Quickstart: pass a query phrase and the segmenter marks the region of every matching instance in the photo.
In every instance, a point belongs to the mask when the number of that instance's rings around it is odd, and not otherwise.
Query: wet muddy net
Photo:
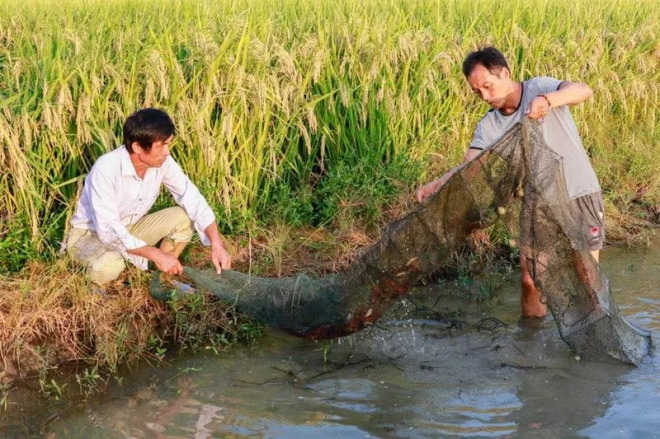
[[[537,122],[529,120],[516,125],[490,148],[481,153],[478,159],[466,164],[424,205],[388,226],[377,243],[365,250],[346,272],[317,279],[302,275],[283,278],[267,278],[231,271],[218,275],[213,271],[185,267],[185,273],[198,286],[211,292],[221,300],[236,307],[238,311],[286,332],[311,339],[327,339],[349,334],[371,325],[381,317],[386,309],[419,282],[433,273],[450,271],[456,262],[456,256],[474,230],[488,227],[498,220],[503,221],[528,261],[530,270],[537,286],[542,292],[563,339],[577,353],[592,359],[612,358],[637,365],[651,350],[650,334],[634,327],[621,316],[612,298],[607,278],[591,255],[583,230],[580,214],[573,207],[565,188],[561,158],[545,145]],[[156,273],[152,282],[151,295],[160,299],[168,297],[169,292]]]

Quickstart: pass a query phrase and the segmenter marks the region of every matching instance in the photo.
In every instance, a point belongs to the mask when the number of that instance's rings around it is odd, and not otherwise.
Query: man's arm
[[[551,108],[557,108],[565,105],[572,106],[584,102],[592,96],[593,92],[585,83],[564,82],[559,86],[558,90],[538,96],[532,101],[529,108],[526,113],[529,118],[536,119],[540,119],[546,116]]]
[[[178,258],[163,251],[155,247],[146,245],[126,252],[128,253],[146,258],[154,263],[161,272],[177,275],[183,273],[183,268]],[[211,259],[219,275],[223,269],[231,269],[231,257],[225,248],[215,222],[213,222],[204,230],[211,243]]]
[[[422,203],[439,191],[442,186],[458,171],[464,167],[468,163],[474,160],[474,159],[483,151],[475,148],[469,148],[466,152],[464,156],[463,162],[459,165],[453,168],[439,178],[423,186],[416,191],[416,198],[419,203]]]
[[[159,270],[165,273],[177,275],[183,273],[183,267],[177,258],[155,247],[146,245],[135,249],[126,250],[126,252],[134,255],[143,257],[153,262]]]
[[[173,159],[168,162],[167,171],[163,180],[163,183],[169,190],[174,197],[176,202],[184,209],[191,219],[200,236],[201,240],[204,245],[211,245],[211,260],[218,274],[224,269],[231,269],[231,257],[225,248],[215,220],[215,216],[208,203],[201,194],[199,190],[193,182],[185,175],[180,167]]]

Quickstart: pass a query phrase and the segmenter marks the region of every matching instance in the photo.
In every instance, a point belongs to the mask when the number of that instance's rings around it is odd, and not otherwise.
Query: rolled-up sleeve
[[[176,203],[183,208],[191,219],[203,245],[210,245],[210,241],[205,232],[206,228],[216,220],[215,215],[213,211],[194,183],[186,176],[178,164],[170,157],[169,157],[164,165],[163,183],[170,192],[174,198]]]
[[[111,249],[118,251],[127,258],[127,250],[133,250],[147,245],[146,243],[132,235],[121,221],[118,209],[119,200],[116,199],[118,192],[115,187],[117,183],[114,176],[106,172],[101,165],[93,169],[88,176],[85,186],[86,195],[91,207],[90,211],[92,223],[100,241]]]

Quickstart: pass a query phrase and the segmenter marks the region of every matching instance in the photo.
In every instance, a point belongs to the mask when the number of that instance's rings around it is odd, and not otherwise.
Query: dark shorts
[[[604,202],[601,191],[594,193],[579,197],[571,200],[575,208],[581,213],[582,225],[588,246],[591,251],[602,250],[605,241],[604,220]]]
[[[521,245],[543,252],[549,251],[555,244],[557,236],[561,229],[559,225],[554,224],[552,218],[548,216],[548,212],[542,207],[536,211],[533,205],[534,201],[533,197],[525,197],[521,214]],[[576,198],[571,200],[571,207],[574,213],[578,218],[586,246],[590,251],[602,250],[605,239],[603,215],[604,209],[604,203],[601,192],[597,192]]]

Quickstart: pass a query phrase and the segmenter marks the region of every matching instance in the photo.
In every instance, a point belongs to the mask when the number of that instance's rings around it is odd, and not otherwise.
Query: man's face
[[[148,152],[141,148],[135,148],[135,143],[133,147],[134,152],[138,155],[138,159],[149,167],[153,167],[157,168],[163,165],[165,161],[170,154],[170,144],[172,143],[174,135],[164,140],[155,141]]]
[[[492,73],[481,64],[477,64],[467,78],[468,83],[472,89],[478,96],[489,104],[493,109],[502,109],[510,92],[511,94],[510,71],[506,68],[502,68],[498,71],[494,69]]]

